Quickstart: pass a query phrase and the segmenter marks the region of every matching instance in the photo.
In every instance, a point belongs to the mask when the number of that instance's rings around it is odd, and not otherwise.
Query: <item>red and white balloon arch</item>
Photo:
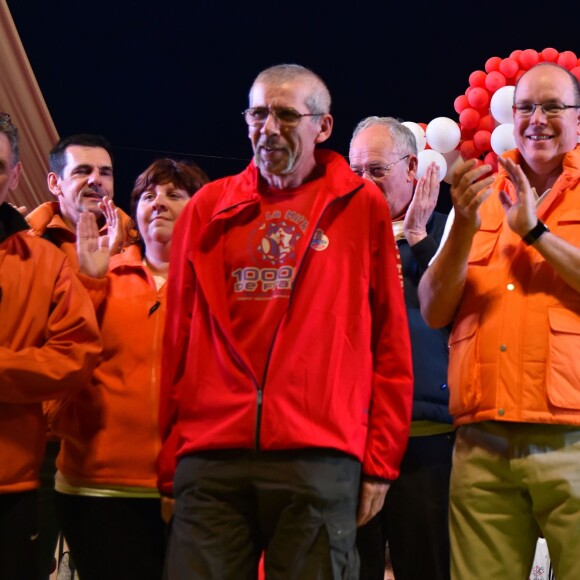
[[[558,52],[555,48],[546,48],[541,51],[530,49],[513,51],[507,58],[493,56],[487,60],[483,70],[476,70],[470,74],[466,91],[455,99],[454,108],[459,117],[457,121],[447,117],[437,117],[426,124],[407,121],[403,123],[415,134],[419,151],[419,159],[417,177],[421,177],[429,163],[436,161],[440,168],[440,180],[450,183],[456,165],[464,160],[475,158],[497,169],[497,157],[505,151],[515,147],[513,132],[513,113],[512,109],[514,86],[524,72],[540,62],[553,62],[567,69],[580,81],[580,60],[573,51]]]

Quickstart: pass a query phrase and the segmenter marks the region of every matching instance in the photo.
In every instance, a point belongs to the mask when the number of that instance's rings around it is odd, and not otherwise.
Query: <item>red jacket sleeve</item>
[[[373,369],[372,398],[366,449],[363,465],[363,474],[395,480],[399,473],[399,466],[407,445],[410,429],[413,389],[412,356],[403,287],[400,257],[394,238],[388,206],[382,204],[375,211],[377,218],[375,222],[376,230],[370,238],[372,259],[371,268],[371,301],[373,332]]]
[[[191,313],[195,283],[194,272],[188,257],[193,242],[192,233],[198,230],[194,223],[195,212],[193,203],[189,203],[183,211],[176,223],[172,237],[170,268],[168,276],[166,317],[163,344],[159,421],[162,447],[158,457],[158,488],[163,495],[173,495],[173,479],[179,442],[178,423],[178,408],[174,396],[184,372],[186,353],[188,349]]]

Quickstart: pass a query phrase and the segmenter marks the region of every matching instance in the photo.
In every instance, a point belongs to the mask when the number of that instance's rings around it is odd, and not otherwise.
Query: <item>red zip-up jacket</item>
[[[388,205],[378,187],[354,174],[342,156],[329,151],[317,151],[317,162],[322,173],[303,243],[296,255],[296,273],[288,306],[274,335],[263,378],[254,376],[248,359],[233,336],[229,314],[224,258],[224,228],[243,211],[248,212],[259,200],[258,171],[252,162],[243,173],[212,182],[199,191],[181,214],[174,230],[168,284],[166,329],[163,354],[160,423],[164,445],[158,463],[161,493],[171,494],[175,458],[201,450],[242,448],[262,450],[283,450],[309,448],[332,448],[359,458],[367,475],[394,480],[408,440],[413,384],[411,354],[398,251],[395,244]]]

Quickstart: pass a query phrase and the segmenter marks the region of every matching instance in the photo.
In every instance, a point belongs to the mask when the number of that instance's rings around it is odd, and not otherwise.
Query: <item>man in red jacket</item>
[[[159,462],[159,483],[162,493],[175,495],[176,503],[167,562],[169,578],[255,578],[260,554],[265,550],[265,572],[289,577],[358,578],[355,529],[380,510],[390,483],[396,477],[409,434],[412,382],[410,347],[399,260],[386,199],[375,185],[355,175],[341,156],[315,147],[329,138],[333,127],[328,89],[315,73],[298,65],[277,65],[259,73],[250,91],[250,107],[243,112],[255,159],[242,174],[215,181],[202,188],[185,209],[175,228],[169,277],[160,418],[164,445]]]

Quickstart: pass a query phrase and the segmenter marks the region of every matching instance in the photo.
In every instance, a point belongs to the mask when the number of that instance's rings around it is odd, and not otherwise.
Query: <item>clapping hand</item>
[[[99,206],[105,218],[107,226],[107,233],[109,241],[109,252],[110,256],[120,253],[124,242],[125,234],[122,223],[120,211],[109,197],[105,196]]]
[[[91,212],[85,211],[80,216],[77,226],[77,252],[80,272],[89,276],[96,278],[103,278],[106,274],[108,268],[110,255],[109,244],[109,235],[99,236],[99,231],[95,215]]]
[[[413,197],[405,216],[403,227],[405,238],[411,246],[419,242],[427,236],[426,225],[437,203],[439,192],[439,167],[434,161],[427,167],[423,176],[417,180]]]

